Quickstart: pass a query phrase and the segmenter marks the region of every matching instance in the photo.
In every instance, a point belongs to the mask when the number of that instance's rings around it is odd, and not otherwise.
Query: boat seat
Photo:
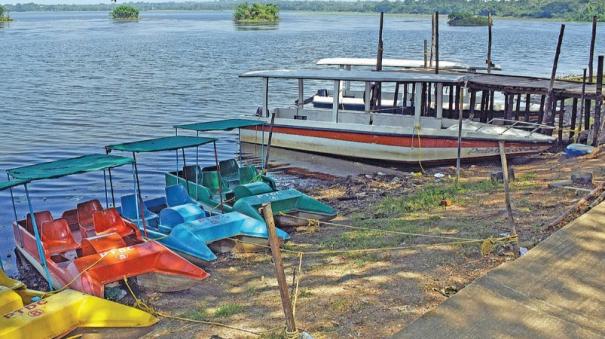
[[[130,194],[121,197],[121,210],[122,216],[133,221],[138,224],[140,220],[140,210],[142,205],[145,221],[147,226],[157,227],[159,220],[159,216],[148,209],[140,198],[137,212],[136,195],[134,194]]]
[[[220,171],[221,177],[226,178],[235,178],[239,179],[239,166],[236,160],[234,159],[227,159],[229,160],[224,160],[219,162]]]
[[[257,170],[254,166],[249,165],[247,166],[240,167],[239,172],[239,184],[242,184],[241,185],[259,181],[260,177]]]
[[[99,200],[94,199],[89,201],[84,202],[77,205],[77,216],[81,234],[82,238],[88,237],[94,231],[93,220],[92,216],[95,211],[103,210],[103,208]]]
[[[122,218],[119,213],[115,208],[110,208],[105,210],[95,212],[93,215],[93,222],[96,234],[101,235],[109,233],[118,233],[120,236],[125,237],[131,235],[135,233],[134,229],[128,226]]]
[[[49,255],[55,255],[78,249],[80,246],[75,240],[69,227],[67,220],[61,218],[43,223],[41,229],[41,236],[44,247]]]
[[[35,220],[39,231],[41,227],[44,223],[54,220],[50,211],[41,211],[39,212],[34,212]],[[35,235],[34,231],[32,219],[30,213],[27,214],[26,223],[26,230],[31,233],[29,234]]]
[[[191,182],[198,183],[201,181],[202,177],[202,171],[199,165],[188,165],[183,167],[182,176],[182,178],[186,180]]]
[[[86,256],[106,252],[113,249],[126,247],[127,245],[123,238],[118,233],[112,232],[94,236],[82,240],[82,256]]]
[[[177,206],[185,204],[197,204],[197,202],[192,199],[187,192],[185,188],[182,185],[178,184],[177,185],[167,186],[165,189],[167,206],[172,207]]]
[[[204,171],[202,174],[202,185],[207,188],[212,193],[210,194],[215,194],[220,191],[221,186],[219,174],[218,172],[214,170],[215,171]]]
[[[161,211],[160,216],[161,220],[160,225],[160,230],[164,232],[169,232],[177,225],[191,221],[200,219],[208,216],[207,212],[198,204],[185,204],[167,208]]]
[[[233,189],[235,196],[236,201],[242,198],[252,196],[273,192],[273,188],[265,182],[256,182],[238,186]]]

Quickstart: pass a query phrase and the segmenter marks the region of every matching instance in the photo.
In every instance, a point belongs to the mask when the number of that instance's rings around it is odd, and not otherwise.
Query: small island
[[[274,24],[278,22],[279,18],[278,14],[279,10],[278,6],[274,4],[266,4],[256,3],[252,4],[244,3],[236,6],[234,13],[234,21],[238,24]]]
[[[448,15],[448,25],[453,26],[489,26],[489,18],[484,16],[480,16],[469,13],[452,13]]]
[[[138,20],[139,15],[139,11],[137,8],[127,5],[120,5],[116,7],[115,7],[111,13],[113,19],[118,20]]]
[[[8,11],[6,10],[4,6],[0,5],[0,22],[7,22],[12,21],[12,18],[8,15]]]

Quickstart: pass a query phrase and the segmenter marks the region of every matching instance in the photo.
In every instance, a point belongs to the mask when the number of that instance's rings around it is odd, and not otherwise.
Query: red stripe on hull
[[[392,146],[420,148],[458,148],[458,143],[457,138],[451,137],[436,137],[397,135],[399,136],[351,132],[352,131],[321,130],[302,128],[274,126],[273,133],[296,135],[354,142]],[[462,140],[462,148],[481,148],[498,147],[498,141],[480,140],[468,140]],[[512,142],[506,142],[507,147],[516,147],[520,148],[533,146],[537,145],[532,143]],[[265,127],[265,131],[269,131],[269,127]],[[247,128],[253,131],[254,128]]]

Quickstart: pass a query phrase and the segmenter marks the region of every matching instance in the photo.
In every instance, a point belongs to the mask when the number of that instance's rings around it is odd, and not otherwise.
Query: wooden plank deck
[[[435,309],[427,313],[393,337],[396,338],[605,338],[605,201],[555,233],[517,260],[504,264],[478,279],[447,300]]]

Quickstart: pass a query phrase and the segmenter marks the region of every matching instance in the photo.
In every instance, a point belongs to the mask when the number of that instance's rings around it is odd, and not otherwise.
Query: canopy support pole
[[[195,197],[196,201],[198,197],[199,177],[199,173],[198,169],[200,169],[199,162],[199,146],[196,146],[196,158],[195,177]],[[199,137],[199,131],[196,131],[196,136]],[[178,184],[178,180],[177,178],[177,182]]]
[[[104,189],[106,204],[106,208],[109,208],[109,200],[108,196],[107,183],[106,171],[104,168],[103,172],[104,184]]]
[[[188,193],[189,191],[189,179],[185,176],[185,172],[184,169],[185,169],[187,165],[186,166],[185,148],[182,148],[183,165],[183,178],[185,179],[186,185],[186,189]]]
[[[215,162],[219,181],[219,185],[218,186],[219,190],[220,204],[221,208],[221,212],[224,212],[223,196],[222,185],[222,178],[220,172],[220,165],[218,160],[218,156],[216,144],[216,141],[214,141],[213,144],[215,158]]]
[[[135,199],[135,207],[140,215],[145,237],[148,237],[144,209],[144,203],[141,194],[140,183],[138,174],[138,170],[136,158],[136,154],[137,153],[133,152],[133,175],[134,179]],[[139,207],[139,203],[142,205]]]
[[[13,191],[11,186],[11,188],[9,188],[11,199],[12,205],[15,221],[19,220],[18,219],[14,197]],[[10,182],[10,176],[7,172],[7,178]]]
[[[39,230],[35,216],[28,189],[27,184],[24,184],[25,192],[29,210],[34,230],[34,232],[39,258],[41,262],[50,290],[53,290],[52,280],[48,268],[46,258],[41,241],[40,237]]]
[[[276,113],[273,113],[271,119],[271,123],[269,129],[269,133],[267,145],[266,150],[264,165],[263,170],[264,174],[266,174],[268,169],[270,152],[270,149],[272,141],[273,129]]]

